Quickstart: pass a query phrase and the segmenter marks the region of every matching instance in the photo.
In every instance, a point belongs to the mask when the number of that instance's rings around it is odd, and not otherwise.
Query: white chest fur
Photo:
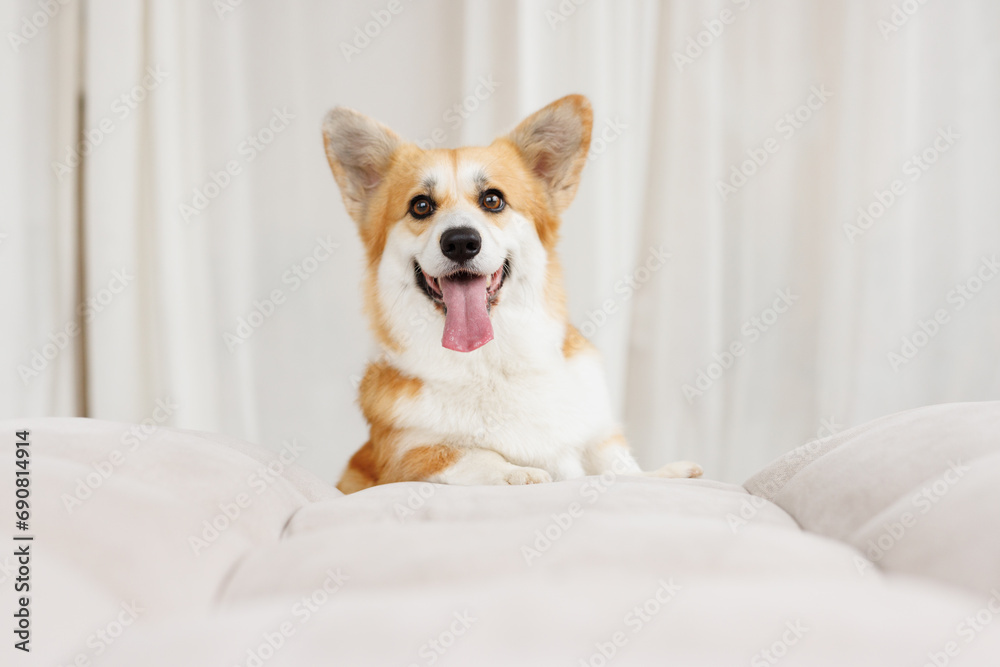
[[[558,480],[584,475],[580,457],[584,448],[606,439],[616,431],[599,356],[588,351],[566,359],[555,342],[562,339],[553,335],[549,343],[540,348],[531,332],[504,331],[503,323],[498,322],[498,339],[473,353],[463,354],[441,348],[431,332],[425,345],[419,344],[393,361],[402,372],[422,379],[420,396],[397,407],[397,425],[407,431],[407,445],[446,444],[492,450],[514,464],[546,469]]]

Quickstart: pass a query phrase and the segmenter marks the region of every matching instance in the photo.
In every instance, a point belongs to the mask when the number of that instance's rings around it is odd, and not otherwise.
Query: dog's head
[[[511,324],[541,304],[551,318],[565,319],[558,265],[554,255],[560,215],[575,195],[590,143],[593,114],[587,99],[573,94],[555,102],[528,117],[509,134],[484,147],[426,150],[403,140],[385,126],[353,110],[339,107],[328,112],[323,127],[326,154],[349,214],[357,224],[367,255],[366,302],[376,333],[387,348],[399,350],[413,338],[415,326],[439,336],[443,347],[467,353],[493,340],[495,320],[506,316]]]

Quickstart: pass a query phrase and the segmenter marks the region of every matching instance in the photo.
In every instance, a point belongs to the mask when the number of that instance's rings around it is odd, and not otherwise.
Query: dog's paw
[[[513,466],[504,473],[504,482],[509,485],[519,485],[545,483],[552,482],[552,477],[547,471],[537,468],[517,466]]]
[[[665,478],[696,478],[702,476],[703,471],[700,465],[696,463],[688,461],[680,461],[665,465],[657,470],[650,473],[651,476]]]

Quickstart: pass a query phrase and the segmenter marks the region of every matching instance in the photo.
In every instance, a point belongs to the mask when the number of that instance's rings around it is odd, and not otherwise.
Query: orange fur
[[[563,344],[562,353],[567,359],[572,357],[579,353],[593,349],[593,345],[572,325],[567,325],[566,335]]]
[[[392,424],[394,420],[394,411],[398,401],[417,398],[421,390],[423,384],[419,379],[406,376],[384,361],[377,361],[369,365],[359,387],[359,402],[363,413],[369,423]]]
[[[372,439],[353,455],[337,487],[341,491],[346,494],[353,493],[377,485],[396,482],[423,480],[447,468],[456,462],[461,455],[461,450],[443,445],[423,446],[411,448],[397,456],[395,444],[398,433],[390,429],[372,427]]]
[[[401,456],[393,460],[377,483],[386,483],[425,479],[451,466],[461,455],[461,450],[442,445],[416,447],[408,450]]]
[[[370,440],[358,450],[352,457],[337,486],[340,491],[347,494],[362,490],[376,484],[379,478],[379,471],[376,463],[373,445]]]
[[[351,459],[338,485],[341,492],[350,493],[388,481],[399,481],[399,475],[391,472],[395,468],[406,470],[427,468],[432,466],[396,462],[396,443],[398,435],[392,427],[396,407],[400,401],[416,399],[423,386],[419,379],[404,375],[384,361],[370,363],[359,387],[359,402],[363,413],[370,426],[370,439]],[[410,457],[404,454],[404,460]]]
[[[550,313],[558,319],[568,322],[567,301],[563,281],[562,267],[557,257],[550,251],[549,260],[546,269],[546,282],[544,290],[544,302]]]
[[[628,444],[623,434],[619,433],[616,433],[605,440],[598,445],[598,449],[603,449],[608,447],[617,446],[628,448]]]

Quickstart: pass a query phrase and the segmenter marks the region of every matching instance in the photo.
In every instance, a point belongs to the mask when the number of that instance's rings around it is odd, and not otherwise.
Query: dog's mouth
[[[493,339],[493,330],[489,315],[492,308],[498,301],[500,292],[510,271],[510,263],[508,259],[496,272],[487,275],[461,270],[437,277],[431,276],[414,261],[416,284],[434,304],[442,310],[445,316],[445,324],[442,344],[445,348],[463,352],[470,352],[484,345]]]
[[[446,276],[436,278],[426,273],[417,262],[414,263],[417,285],[429,299],[442,308],[447,310],[447,305],[441,285],[442,281],[472,282],[488,276],[463,270],[456,271]],[[485,297],[487,308],[491,308],[497,302],[500,290],[510,272],[510,263],[507,259],[502,266],[490,276],[485,292]]]

